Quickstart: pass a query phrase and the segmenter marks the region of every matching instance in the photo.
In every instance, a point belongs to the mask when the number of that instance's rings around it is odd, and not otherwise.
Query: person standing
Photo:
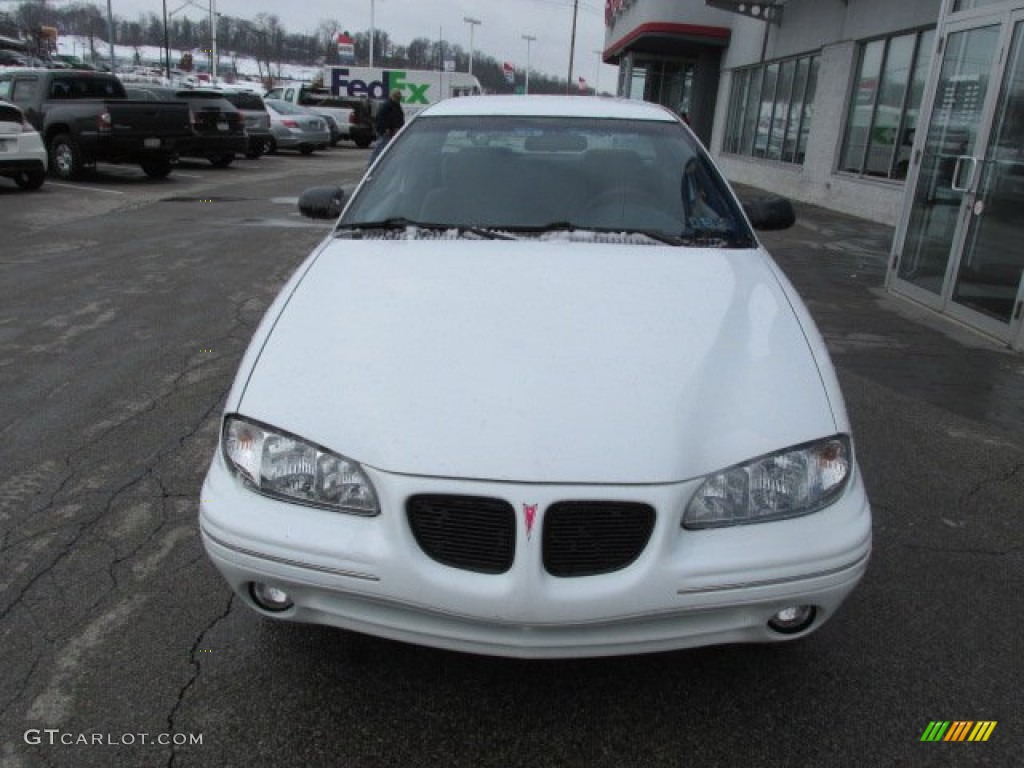
[[[401,91],[396,89],[391,92],[390,97],[381,107],[378,112],[375,123],[375,127],[377,134],[377,139],[369,160],[368,167],[372,165],[376,159],[405,122],[404,110],[401,105]]]

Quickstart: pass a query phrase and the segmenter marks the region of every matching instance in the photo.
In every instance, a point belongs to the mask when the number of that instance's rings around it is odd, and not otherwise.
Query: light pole
[[[597,55],[597,62],[595,82],[594,91],[594,95],[598,97],[599,93],[600,73],[603,62],[603,52],[599,50],[592,51]]]
[[[573,19],[571,37],[569,62],[567,84],[567,94],[571,92],[573,75],[573,62],[575,47],[577,20],[578,8],[579,0],[574,0]]]
[[[111,74],[116,71],[115,63],[114,40],[114,32],[112,12],[111,0],[107,0],[107,17],[109,44],[110,68]]]
[[[474,45],[473,41],[474,33],[474,27],[482,23],[479,19],[468,17],[464,17],[464,22],[470,25],[469,65],[468,68],[468,72],[471,76],[473,72],[473,65]]]
[[[370,0],[370,7],[371,11],[370,18],[370,29],[369,52],[369,67],[374,67],[374,49],[375,27],[375,0]]]
[[[170,83],[170,62],[169,43],[168,20],[167,4],[166,0],[163,0],[163,14],[164,36],[165,66],[165,75],[169,85]]]
[[[530,57],[531,43],[536,40],[536,36],[526,35],[522,35],[522,39],[526,40],[527,44],[527,59],[525,81],[524,96],[529,94]]]
[[[216,21],[218,15],[215,6],[215,0],[210,0],[210,5],[209,12],[211,32],[211,82],[216,84],[218,71],[218,59],[217,40]]]

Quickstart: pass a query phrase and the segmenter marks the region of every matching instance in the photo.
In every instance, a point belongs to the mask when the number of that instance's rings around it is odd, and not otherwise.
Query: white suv
[[[20,188],[32,190],[41,187],[45,180],[47,168],[47,154],[45,146],[38,132],[26,121],[20,108],[5,101],[0,101],[0,176],[11,178]]]

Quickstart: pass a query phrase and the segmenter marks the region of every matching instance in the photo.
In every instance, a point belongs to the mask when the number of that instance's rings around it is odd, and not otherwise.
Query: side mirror
[[[344,203],[344,193],[341,187],[315,187],[306,190],[301,195],[298,202],[298,208],[303,216],[314,219],[335,219],[340,216]]]
[[[753,227],[757,230],[780,230],[790,228],[796,221],[795,211],[790,200],[779,196],[769,195],[743,200],[742,203],[746,213]]]

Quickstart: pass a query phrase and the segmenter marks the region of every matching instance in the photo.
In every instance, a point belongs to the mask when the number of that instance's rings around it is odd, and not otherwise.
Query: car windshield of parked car
[[[470,229],[521,237],[561,235],[579,237],[581,232],[634,234],[653,242],[718,247],[752,247],[755,241],[733,195],[698,143],[680,124],[670,121],[509,116],[423,116],[413,120],[371,170],[339,222],[338,232],[368,237],[374,229],[420,237],[417,230]]]

